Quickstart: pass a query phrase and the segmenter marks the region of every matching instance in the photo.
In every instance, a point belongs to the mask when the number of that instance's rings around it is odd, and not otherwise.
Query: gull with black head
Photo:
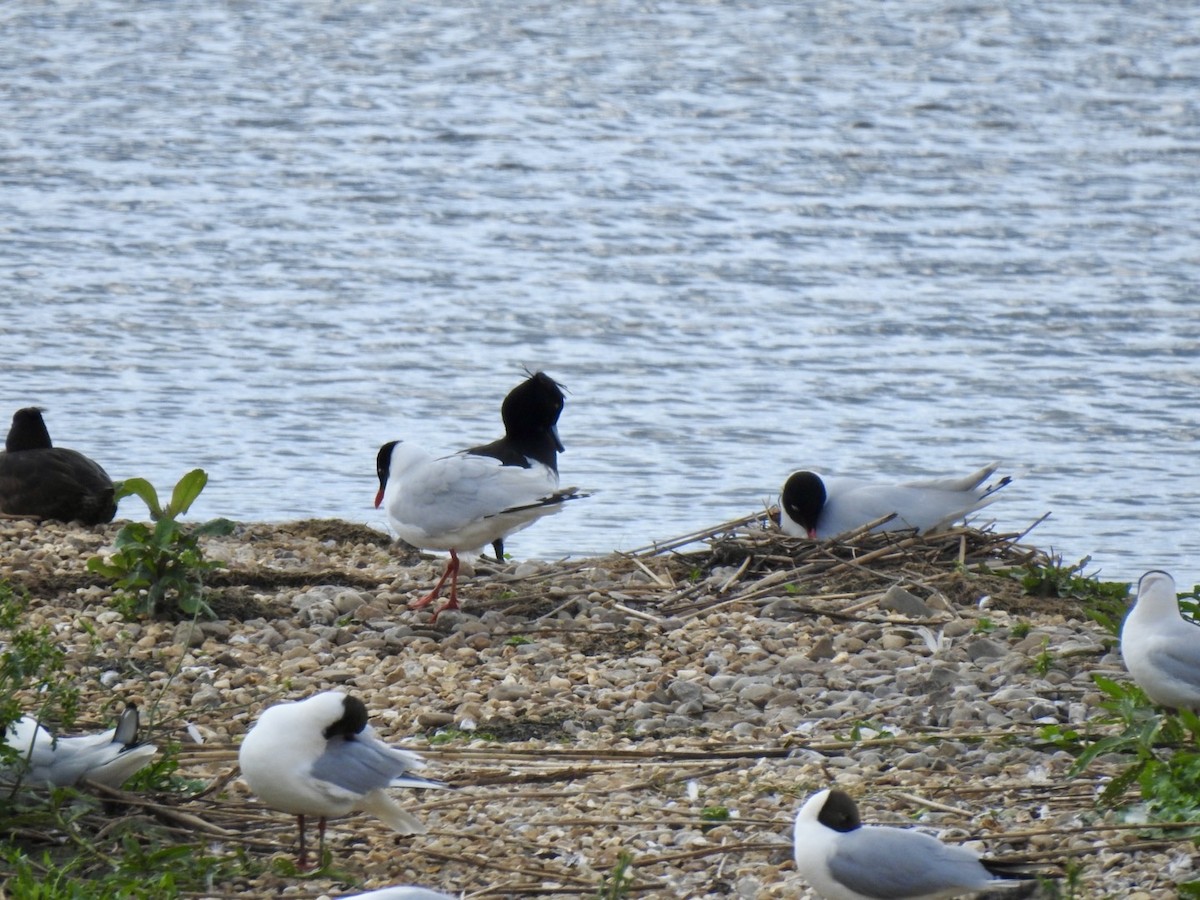
[[[318,818],[319,861],[323,856],[326,819],[361,810],[372,814],[401,834],[425,833],[425,826],[386,793],[389,788],[447,788],[446,784],[414,774],[425,765],[419,754],[386,744],[368,723],[367,707],[360,699],[337,691],[327,691],[300,701],[279,703],[264,710],[243,741],[238,755],[242,774],[250,789],[270,808],[297,816],[299,832],[299,867],[306,868],[305,818]]]
[[[1034,881],[1035,877],[998,862],[984,859],[965,847],[948,845],[931,836],[911,829],[862,824],[856,804],[848,794],[836,788],[818,791],[801,807],[794,824],[794,857],[798,872],[826,900],[937,900],[989,890],[1016,888]]]

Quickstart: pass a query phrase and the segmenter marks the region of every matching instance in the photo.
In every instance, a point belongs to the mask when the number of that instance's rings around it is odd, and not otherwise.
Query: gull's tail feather
[[[413,815],[405,810],[393,799],[381,790],[375,790],[370,792],[365,796],[362,809],[378,818],[400,834],[423,834],[427,832],[427,826]]]

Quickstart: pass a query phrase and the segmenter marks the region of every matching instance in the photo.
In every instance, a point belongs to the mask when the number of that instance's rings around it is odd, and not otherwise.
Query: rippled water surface
[[[164,487],[195,465],[212,476],[194,514],[247,520],[334,516],[383,525],[372,505],[375,448],[397,436],[448,452],[499,436],[499,402],[527,366],[544,368],[570,389],[561,423],[563,479],[597,494],[508,542],[517,557],[628,549],[755,511],[797,466],[907,477],[959,473],[996,458],[1019,477],[990,510],[1003,530],[1021,530],[1049,511],[1030,539],[1120,579],[1165,566],[1185,585],[1200,580],[1200,456],[1196,448],[1200,383],[1200,41],[1186,3],[930,3],[602,2],[463,4],[288,2],[173,4],[12,0],[0,12],[0,259],[4,408],[43,404],[55,441],[92,454],[116,477],[141,475]],[[133,498],[120,515],[145,515]]]

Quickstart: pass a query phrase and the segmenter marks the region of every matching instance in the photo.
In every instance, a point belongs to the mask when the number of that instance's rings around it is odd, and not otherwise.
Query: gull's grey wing
[[[839,836],[836,852],[827,860],[831,873],[838,881],[852,891],[877,900],[897,900],[934,894],[954,887],[964,891],[985,887],[992,878],[974,854],[963,848],[945,845],[929,835],[903,829],[873,826],[865,826]]]
[[[1179,626],[1178,633],[1173,641],[1161,641],[1155,649],[1150,661],[1154,666],[1176,681],[1192,686],[1200,691],[1200,629],[1184,631],[1196,628],[1185,622]]]
[[[956,492],[968,492],[978,487],[999,468],[1000,462],[993,462],[964,477],[946,477],[914,481],[908,483],[909,486],[933,488],[941,491]]]
[[[371,735],[360,736],[352,740],[337,739],[329,741],[325,750],[312,765],[310,773],[314,778],[328,783],[342,790],[362,796],[373,790],[394,786],[423,787],[443,787],[442,783],[413,774],[413,770],[423,765],[419,757],[407,751],[391,747]]]
[[[31,717],[26,716],[9,726],[11,734],[6,736],[6,742],[17,749],[21,757],[19,765],[25,776],[34,782],[46,782],[60,786],[74,785],[91,770],[111,762],[123,750],[122,745],[113,743],[115,729],[98,734],[75,737],[55,737]]]

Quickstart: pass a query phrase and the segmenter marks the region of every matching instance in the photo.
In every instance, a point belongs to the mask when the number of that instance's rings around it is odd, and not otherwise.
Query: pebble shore
[[[111,587],[86,569],[87,558],[110,551],[120,523],[94,528],[0,520],[0,578],[29,592],[29,623],[53,628],[84,697],[76,730],[104,727],[106,712],[136,701],[152,741],[180,743],[180,773],[212,786],[200,799],[154,798],[205,825],[210,853],[240,846],[263,859],[294,854],[295,820],[263,808],[236,777],[236,746],[263,706],[337,687],[361,697],[382,737],[425,755],[429,774],[457,787],[451,792],[394,793],[430,827],[426,835],[399,837],[368,816],[331,821],[328,842],[343,880],[265,874],[248,883],[214,884],[210,897],[317,897],[407,882],[480,897],[594,898],[624,851],[632,855],[633,897],[754,899],[814,897],[791,863],[791,821],[806,796],[833,783],[852,793],[867,822],[924,826],[940,837],[1051,871],[1079,867],[1075,897],[1145,899],[1176,896],[1174,885],[1197,877],[1190,841],[1148,838],[1093,802],[1115,764],[1102,762],[1071,778],[1072,757],[1040,738],[1043,724],[1082,725],[1099,712],[1093,672],[1126,681],[1114,640],[1069,601],[1023,599],[979,532],[961,529],[959,558],[938,563],[918,538],[892,552],[895,538],[869,543],[852,560],[818,559],[810,542],[780,538],[766,521],[681,549],[551,562],[480,560],[459,585],[464,609],[438,618],[406,609],[439,576],[444,559],[405,550],[371,528],[335,521],[240,525],[231,536],[205,539],[205,553],[225,566],[207,578],[215,621],[128,620],[110,606]]]

